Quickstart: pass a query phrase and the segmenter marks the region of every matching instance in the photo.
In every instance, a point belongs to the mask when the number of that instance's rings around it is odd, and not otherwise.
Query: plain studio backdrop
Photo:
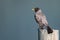
[[[0,0],[0,40],[38,40],[38,26],[34,19],[34,13],[31,9],[35,7],[37,7],[41,8],[43,12],[46,16],[50,26],[55,29],[56,29],[60,30],[60,0]]]

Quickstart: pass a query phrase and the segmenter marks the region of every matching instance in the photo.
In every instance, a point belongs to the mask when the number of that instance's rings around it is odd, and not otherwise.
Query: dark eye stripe
[[[39,9],[40,8],[35,8],[35,12],[37,12]]]

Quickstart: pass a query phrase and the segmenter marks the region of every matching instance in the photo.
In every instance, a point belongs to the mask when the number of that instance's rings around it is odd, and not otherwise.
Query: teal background
[[[38,40],[38,26],[34,19],[34,13],[31,9],[35,7],[37,7],[41,8],[43,12],[46,16],[50,26],[55,29],[56,29],[60,30],[60,0],[0,0],[0,40]]]

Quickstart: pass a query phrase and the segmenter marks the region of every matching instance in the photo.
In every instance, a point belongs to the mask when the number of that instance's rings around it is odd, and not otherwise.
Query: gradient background
[[[60,30],[60,0],[0,0],[0,40],[38,40],[38,26],[34,19],[34,14],[33,16],[34,12],[31,10],[33,7],[38,7],[42,9],[43,13],[45,13],[46,16],[50,26],[55,29],[56,29]]]

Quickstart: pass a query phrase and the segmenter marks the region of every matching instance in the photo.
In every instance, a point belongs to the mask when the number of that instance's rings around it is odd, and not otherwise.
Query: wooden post
[[[39,33],[40,33],[38,36],[38,40],[54,40],[59,40],[59,30],[54,30],[53,28],[53,33],[49,34],[48,34],[46,29],[42,30],[41,29]],[[39,35],[40,35],[40,39],[39,39]]]

